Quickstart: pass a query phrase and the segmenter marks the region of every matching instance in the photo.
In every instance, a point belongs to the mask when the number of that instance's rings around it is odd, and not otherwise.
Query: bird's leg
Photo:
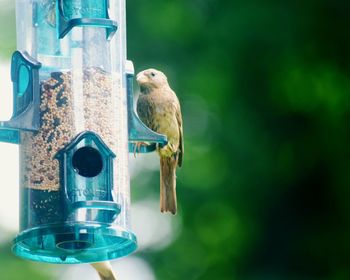
[[[141,149],[141,146],[148,146],[148,144],[144,142],[137,142],[136,144],[135,142],[134,149],[134,156],[136,159],[136,153],[139,153]]]

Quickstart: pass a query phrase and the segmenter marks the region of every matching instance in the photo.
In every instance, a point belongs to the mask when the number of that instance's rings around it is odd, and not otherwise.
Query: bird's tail
[[[114,273],[111,265],[110,262],[100,262],[98,263],[91,263],[91,265],[95,268],[99,275],[101,280],[117,280],[117,279]]]
[[[162,157],[161,155],[160,160],[160,204],[161,212],[171,212],[172,214],[176,214],[177,210],[176,186],[176,175],[177,159],[172,157]]]

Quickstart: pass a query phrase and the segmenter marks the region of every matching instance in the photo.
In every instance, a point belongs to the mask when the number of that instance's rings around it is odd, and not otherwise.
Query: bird
[[[160,208],[161,212],[170,212],[175,215],[177,211],[176,182],[176,168],[182,166],[184,150],[183,124],[180,104],[177,96],[170,86],[166,76],[163,72],[155,69],[147,69],[137,74],[136,79],[140,89],[140,94],[137,101],[137,113],[142,122],[153,131],[167,136],[168,143],[162,147],[157,144],[157,151],[160,157]]]
[[[91,263],[91,264],[98,273],[101,280],[117,280],[117,279],[114,273],[110,262],[106,261],[104,262]]]

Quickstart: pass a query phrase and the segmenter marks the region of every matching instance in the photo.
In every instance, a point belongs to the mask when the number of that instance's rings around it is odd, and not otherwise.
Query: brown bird
[[[168,83],[167,78],[162,72],[154,69],[148,69],[137,74],[137,81],[140,87],[141,92],[137,102],[137,112],[141,120],[151,129],[156,132],[167,136],[168,142],[164,147],[158,147],[157,150],[160,157],[160,206],[161,212],[170,212],[175,215],[177,211],[176,186],[176,166],[181,167],[184,153],[184,144],[182,118],[180,104],[175,92],[171,89]]]
[[[114,273],[111,265],[110,262],[106,261],[107,262],[91,263],[91,264],[95,269],[98,273],[101,280],[117,280],[117,279]]]

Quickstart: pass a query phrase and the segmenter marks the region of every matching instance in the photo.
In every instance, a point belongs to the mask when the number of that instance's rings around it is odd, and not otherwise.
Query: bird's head
[[[136,79],[140,87],[141,91],[141,92],[146,93],[153,89],[161,88],[162,87],[168,85],[167,78],[163,72],[153,69],[147,69],[137,74]]]

